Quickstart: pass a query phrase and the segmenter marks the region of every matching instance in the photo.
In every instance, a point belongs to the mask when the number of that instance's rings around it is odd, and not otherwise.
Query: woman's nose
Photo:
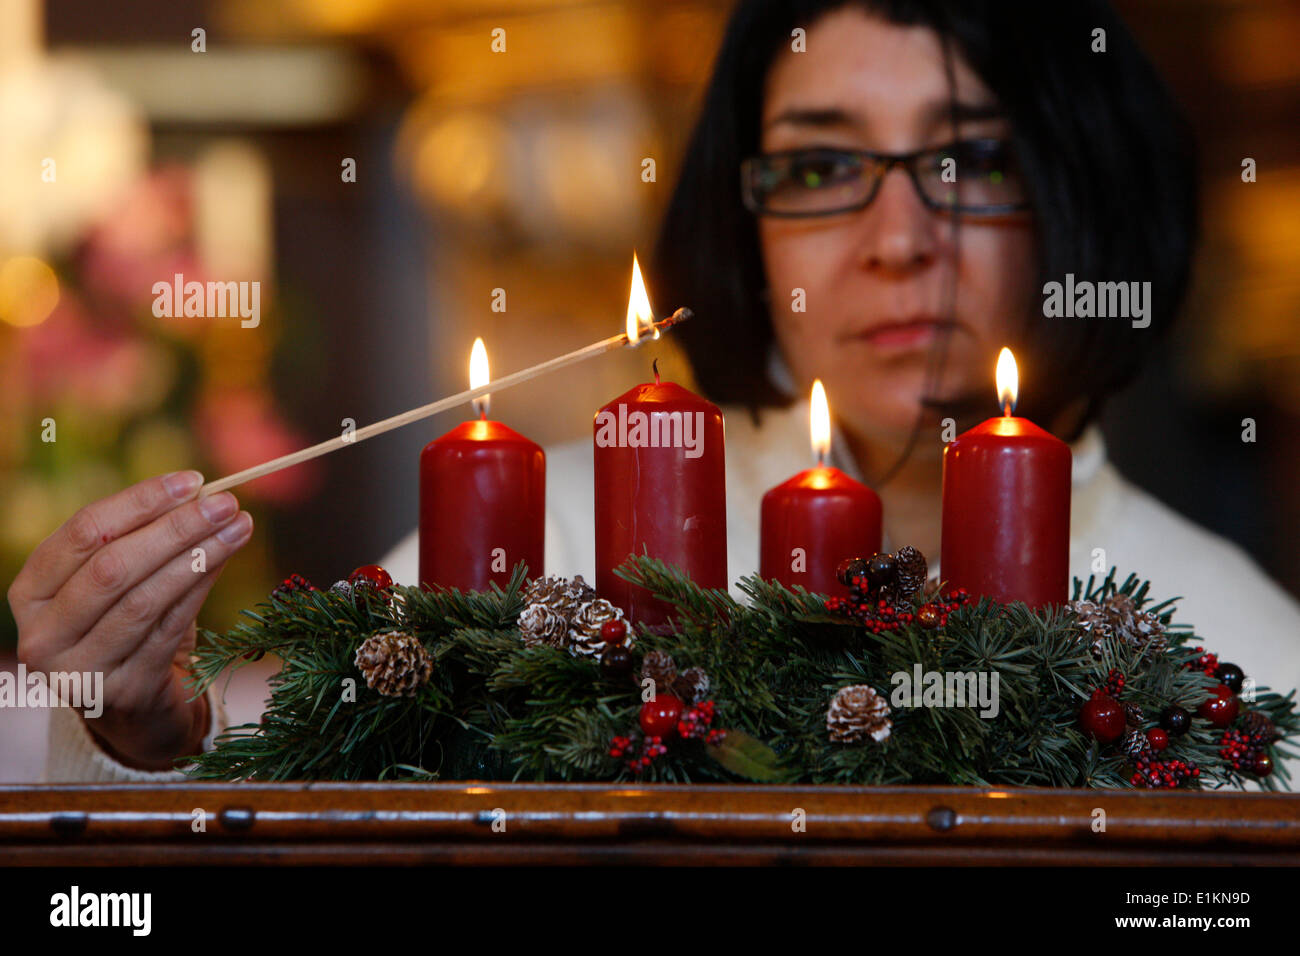
[[[886,173],[875,198],[860,214],[860,261],[864,268],[894,273],[904,273],[926,266],[934,260],[938,246],[936,231],[936,217],[920,198],[907,171],[897,166]]]

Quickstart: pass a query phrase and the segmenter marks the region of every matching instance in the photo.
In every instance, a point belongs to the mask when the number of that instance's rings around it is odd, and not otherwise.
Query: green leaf
[[[741,731],[727,731],[726,736],[719,744],[705,746],[709,756],[733,774],[758,782],[778,782],[785,776],[778,755],[765,743]]]

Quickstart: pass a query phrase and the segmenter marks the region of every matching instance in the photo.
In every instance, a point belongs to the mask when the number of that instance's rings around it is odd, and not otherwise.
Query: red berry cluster
[[[660,736],[646,737],[636,734],[632,736],[614,736],[607,754],[615,758],[622,758],[630,771],[638,775],[651,765],[654,760],[667,753],[667,748]]]
[[[1205,652],[1203,647],[1198,646],[1193,649],[1201,655],[1194,660],[1190,660],[1184,665],[1189,669],[1194,669],[1202,671],[1209,676],[1216,676],[1215,672],[1219,665],[1218,655],[1214,653],[1209,653]]]
[[[677,724],[677,732],[682,739],[701,738],[710,744],[720,742],[725,736],[726,731],[711,729],[715,714],[715,705],[712,699],[693,706],[683,712]]]
[[[315,590],[314,586],[301,575],[294,573],[282,581],[271,593],[271,597],[278,597],[282,598],[297,591],[308,590]]]
[[[1256,748],[1254,740],[1251,736],[1236,730],[1229,729],[1225,731],[1221,738],[1219,754],[1236,770],[1253,767]]]
[[[1125,676],[1118,669],[1111,669],[1108,674],[1104,685],[1094,689],[1092,696],[1096,697],[1103,694],[1118,699],[1122,693],[1126,682]]]
[[[868,590],[869,584],[864,574],[851,577],[850,597],[830,597],[825,602],[826,610],[852,618],[863,627],[875,633],[894,629],[902,625],[918,621],[928,627],[941,627],[947,624],[948,615],[970,601],[970,594],[964,589],[937,594],[915,611],[908,604],[894,605],[887,599],[874,597]]]
[[[1269,735],[1265,733],[1254,734],[1231,729],[1225,731],[1220,740],[1220,748],[1219,753],[1234,770],[1246,772],[1260,777],[1269,775],[1272,770],[1272,759],[1268,753]]]
[[[1201,771],[1193,764],[1180,759],[1160,760],[1141,758],[1135,762],[1135,771],[1129,781],[1134,786],[1141,786],[1152,789],[1176,789],[1185,782],[1199,777]]]

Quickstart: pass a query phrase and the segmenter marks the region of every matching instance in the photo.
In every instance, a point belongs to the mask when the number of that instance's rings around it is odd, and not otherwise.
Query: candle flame
[[[1018,397],[1018,368],[1013,354],[1008,348],[1003,347],[999,355],[996,371],[996,382],[999,405],[1003,410],[1005,415],[1010,416],[1015,407]]]
[[[474,340],[470,358],[469,368],[470,388],[476,388],[490,383],[490,375],[488,358],[483,338],[479,337]],[[486,418],[490,404],[490,392],[473,400],[473,407],[480,418]]]
[[[819,465],[823,464],[829,453],[831,438],[830,414],[825,390],[821,380],[817,379],[813,384],[811,395],[810,431],[812,448]]]
[[[626,331],[629,343],[634,344],[638,342],[641,324],[653,325],[653,312],[648,297],[637,258],[634,251],[631,286],[626,321]]]

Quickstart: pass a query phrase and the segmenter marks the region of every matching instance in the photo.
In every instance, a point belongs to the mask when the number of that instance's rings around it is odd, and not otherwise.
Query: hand
[[[198,753],[209,727],[206,699],[191,700],[184,681],[195,639],[197,613],[228,559],[251,538],[252,520],[228,491],[197,500],[203,476],[191,470],[148,479],[82,508],[35,549],[9,588],[8,599],[18,626],[18,655],[31,671],[103,673],[103,714],[85,723],[116,760],[144,770],[170,770],[176,757]],[[193,570],[196,546],[205,552],[206,571]]]

